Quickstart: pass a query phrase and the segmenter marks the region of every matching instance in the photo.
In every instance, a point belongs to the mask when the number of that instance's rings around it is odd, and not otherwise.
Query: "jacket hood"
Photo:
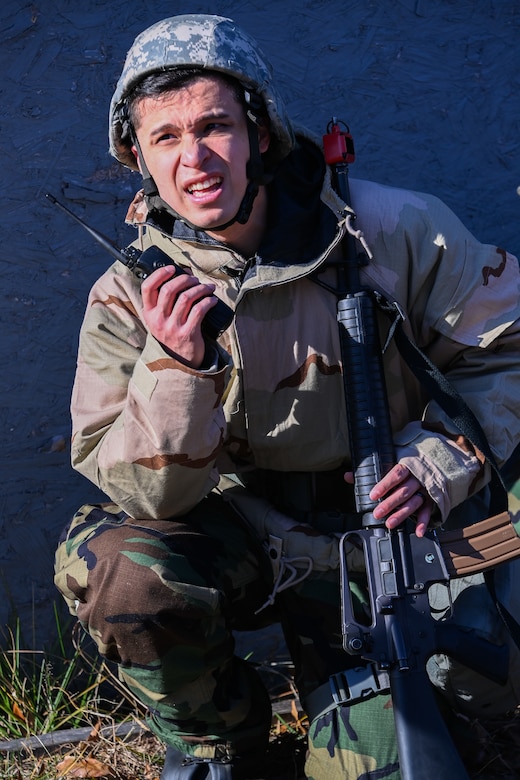
[[[327,170],[322,152],[309,137],[298,134],[294,150],[282,163],[275,178],[268,188],[268,227],[258,251],[259,262],[283,266],[306,263],[319,256],[332,241],[337,230],[337,218],[321,197]]]

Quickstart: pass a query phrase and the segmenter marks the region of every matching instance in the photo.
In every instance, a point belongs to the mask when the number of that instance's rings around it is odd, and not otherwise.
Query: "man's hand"
[[[216,285],[200,283],[196,277],[190,274],[175,274],[175,268],[170,264],[156,270],[143,281],[141,289],[143,305],[143,318],[151,334],[172,354],[191,368],[199,368],[203,362],[206,347],[201,330],[201,323],[207,312],[217,304],[217,299],[213,294]]]
[[[426,531],[433,511],[433,503],[425,491],[422,485],[404,465],[397,464],[374,486],[369,495],[372,500],[380,502],[373,512],[374,518],[384,520],[387,528],[394,529],[404,522],[409,517],[414,516],[416,520],[416,535],[422,537]],[[347,483],[354,484],[354,477],[353,472],[347,472],[344,476]]]

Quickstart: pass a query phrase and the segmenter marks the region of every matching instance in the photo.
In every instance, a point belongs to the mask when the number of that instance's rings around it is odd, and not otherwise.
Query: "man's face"
[[[246,120],[243,107],[237,100],[230,86],[216,76],[203,76],[184,87],[155,98],[146,97],[139,102],[136,132],[144,159],[162,197],[174,210],[188,221],[208,231],[230,220],[236,215],[247,187],[246,166],[250,153]],[[265,152],[270,142],[267,129],[260,129],[259,134],[260,151]]]

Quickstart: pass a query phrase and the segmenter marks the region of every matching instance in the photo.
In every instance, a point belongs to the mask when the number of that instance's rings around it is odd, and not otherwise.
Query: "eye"
[[[158,143],[170,141],[178,139],[177,138],[177,136],[172,132],[165,132],[157,136],[156,142]]]
[[[222,132],[226,132],[229,130],[230,122],[219,120],[215,121],[207,122],[204,126],[204,133],[208,134]]]

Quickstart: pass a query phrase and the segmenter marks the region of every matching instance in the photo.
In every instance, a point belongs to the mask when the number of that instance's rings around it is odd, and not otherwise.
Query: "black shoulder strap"
[[[508,509],[508,498],[507,491],[494,456],[481,425],[462,397],[441,372],[406,334],[402,326],[403,316],[396,304],[390,302],[378,293],[374,293],[379,308],[393,320],[389,338],[394,338],[401,355],[420,383],[429,391],[430,395],[446,413],[459,429],[463,435],[481,451],[492,467],[492,475],[490,495],[490,515],[498,514]],[[499,600],[496,593],[495,572],[491,569],[484,573],[485,582],[499,614],[510,633],[516,645],[520,648],[520,625]]]
[[[409,339],[403,328],[403,316],[397,305],[389,301],[378,293],[374,293],[378,306],[392,321],[391,333],[403,358],[420,383],[427,389],[430,395],[450,418],[461,432],[486,458],[492,469],[492,476],[490,504],[490,514],[497,514],[508,509],[508,500],[507,491],[491,448],[479,421],[455,388],[414,342]]]

